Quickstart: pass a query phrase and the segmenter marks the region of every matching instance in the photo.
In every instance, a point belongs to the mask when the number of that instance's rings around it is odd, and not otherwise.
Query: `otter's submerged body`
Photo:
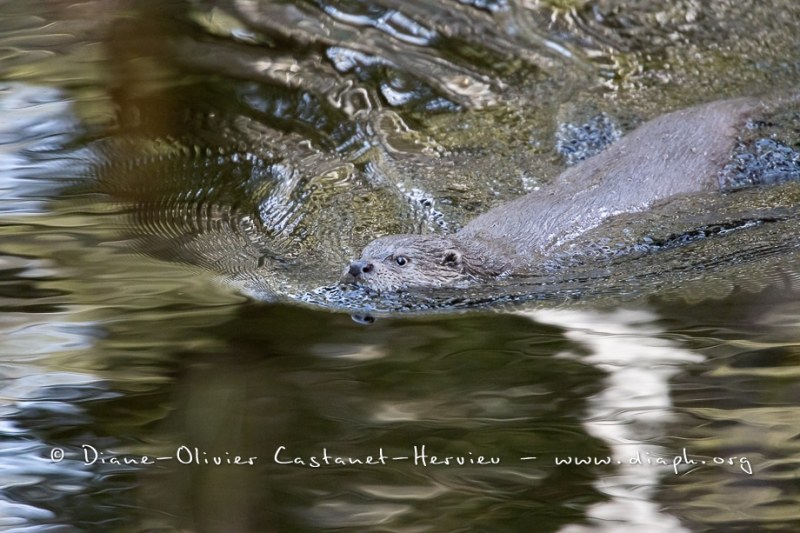
[[[380,237],[366,246],[360,259],[351,263],[344,273],[343,281],[356,283],[380,291],[465,285],[473,281],[500,276],[535,274],[542,262],[611,216],[645,210],[672,197],[721,189],[719,172],[729,160],[746,121],[764,111],[764,104],[756,98],[739,98],[715,102],[673,112],[648,121],[600,153],[566,170],[546,187],[492,209],[474,219],[454,235],[403,235]]]

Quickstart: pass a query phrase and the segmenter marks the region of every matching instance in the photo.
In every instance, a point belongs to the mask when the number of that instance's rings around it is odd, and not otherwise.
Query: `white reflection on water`
[[[51,259],[31,257],[29,244],[21,235],[21,221],[47,215],[57,183],[40,175],[44,167],[36,158],[61,145],[78,129],[71,103],[58,89],[18,83],[2,83],[0,89],[0,220],[7,229],[0,254],[0,271],[6,288],[0,299],[0,376],[0,528],[11,528],[15,531],[45,530],[34,523],[57,521],[56,515],[45,507],[55,495],[82,491],[92,474],[75,459],[56,463],[48,459],[49,446],[38,437],[49,424],[75,425],[85,420],[85,409],[78,403],[88,396],[102,398],[108,394],[97,376],[81,368],[68,370],[59,366],[73,360],[74,355],[90,349],[95,344],[94,323],[74,320],[74,312],[63,306],[61,291],[45,287],[47,280],[66,276]],[[57,166],[59,161],[47,161],[47,168]],[[43,312],[30,312],[31,306],[36,306]],[[21,501],[29,497],[35,501]]]
[[[588,409],[583,424],[588,433],[604,441],[610,448],[616,468],[614,473],[600,478],[595,483],[595,488],[609,497],[609,501],[597,504],[587,509],[590,525],[571,525],[560,530],[565,533],[593,531],[685,531],[678,519],[661,511],[659,504],[652,499],[659,485],[660,478],[670,470],[662,466],[647,466],[648,458],[666,458],[670,464],[675,453],[649,443],[664,436],[664,428],[672,417],[672,402],[670,396],[669,381],[684,365],[703,362],[704,358],[660,337],[663,331],[656,326],[657,315],[641,310],[619,310],[608,313],[588,311],[540,310],[522,313],[539,323],[555,325],[566,329],[565,336],[590,350],[590,355],[561,354],[593,365],[607,373],[604,390],[588,399]],[[631,464],[633,457],[639,457],[644,464]]]
[[[37,164],[34,159],[37,155],[61,145],[78,129],[77,120],[72,113],[71,104],[58,89],[18,83],[0,83],[0,179],[0,213],[11,213],[28,215],[44,212],[47,200],[53,194],[53,183],[48,180],[31,178],[36,172]]]
[[[86,466],[76,460],[66,460],[58,463],[48,460],[49,446],[35,435],[41,431],[32,431],[28,424],[40,426],[58,423],[66,427],[86,422],[86,414],[79,402],[87,396],[98,397],[108,396],[98,378],[90,373],[60,370],[54,367],[57,361],[70,359],[71,354],[92,343],[82,332],[89,329],[75,328],[65,331],[58,315],[36,315],[39,323],[30,322],[24,327],[19,327],[21,321],[13,320],[16,313],[7,313],[0,325],[0,353],[2,357],[0,368],[0,436],[4,441],[0,447],[0,527],[34,527],[32,523],[55,520],[55,515],[35,502],[20,502],[18,494],[27,494],[30,487],[37,487],[36,492],[45,503],[55,494],[65,494],[85,490],[86,480],[92,477]],[[47,323],[48,317],[55,323]]]

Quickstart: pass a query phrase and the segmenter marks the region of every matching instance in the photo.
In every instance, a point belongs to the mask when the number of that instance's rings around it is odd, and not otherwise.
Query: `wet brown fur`
[[[756,98],[738,98],[715,102],[673,112],[648,121],[602,152],[566,170],[547,187],[497,207],[474,219],[453,236],[407,235],[380,237],[365,247],[360,260],[352,264],[373,266],[355,276],[346,271],[342,280],[360,284],[379,291],[448,286],[462,286],[474,281],[498,276],[533,272],[543,259],[611,216],[644,210],[671,197],[719,189],[718,174],[733,152],[737,135],[746,121],[764,107]],[[409,259],[404,266],[397,265],[395,258],[400,255]],[[445,260],[449,252],[456,252],[460,261]]]

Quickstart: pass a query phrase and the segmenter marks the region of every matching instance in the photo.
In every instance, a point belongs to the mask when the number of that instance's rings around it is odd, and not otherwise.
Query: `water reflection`
[[[698,267],[689,278],[680,269],[697,256],[676,250],[636,265],[624,283],[678,296],[620,312],[620,281],[604,271],[589,272],[549,300],[528,302],[521,313],[383,315],[371,325],[355,323],[347,315],[247,299],[243,294],[300,296],[330,279],[362,243],[378,233],[455,230],[475,213],[542,183],[564,167],[553,151],[558,124],[577,123],[603,112],[622,130],[649,116],[696,101],[796,85],[796,2],[631,5],[617,2],[231,2],[5,2],[0,20],[0,341],[0,527],[19,530],[126,530],[269,531],[470,529],[564,531],[613,528],[686,530],[790,528],[797,520],[796,460],[798,319],[797,270],[785,267],[796,252],[796,187],[732,195],[714,206],[728,220],[781,205],[778,221],[692,248],[723,262],[724,277]],[[556,465],[555,458],[679,457],[684,447],[694,460],[722,458],[733,463],[651,468],[632,464]],[[541,310],[589,291],[607,294],[608,309]],[[384,464],[307,465],[325,453],[342,458],[389,457]],[[431,456],[465,458],[464,465],[432,465]],[[489,467],[468,461],[480,455],[501,460]],[[258,457],[254,464],[228,464],[231,456]],[[706,210],[683,206],[706,224]],[[766,136],[784,134],[776,120]],[[463,295],[453,295],[450,311],[464,302]],[[424,445],[426,464],[414,464]]]
[[[343,527],[415,528],[433,519],[455,526],[466,515],[486,526],[518,505],[525,514],[543,507],[532,494],[553,476],[535,465],[526,468],[513,458],[538,443],[537,451],[557,448],[558,436],[579,430],[570,400],[580,403],[578,390],[591,387],[591,375],[579,376],[573,371],[583,366],[565,360],[553,364],[547,355],[549,343],[559,343],[559,335],[536,338],[537,328],[518,318],[493,320],[497,326],[520,328],[518,345],[496,350],[496,336],[475,329],[476,320],[378,324],[354,337],[359,328],[345,317],[322,318],[298,310],[285,319],[285,336],[279,341],[246,325],[269,324],[287,311],[255,309],[238,319],[244,327],[231,338],[237,349],[229,351],[224,370],[207,358],[188,366],[170,403],[180,408],[166,421],[171,431],[211,454],[227,451],[260,456],[257,468],[208,472],[206,468],[173,468],[179,491],[169,486],[148,488],[158,505],[207,525],[224,523],[231,518],[255,530],[262,522],[309,530]],[[424,448],[429,456],[503,456],[503,464],[490,468],[474,465],[448,467],[414,464],[413,453]],[[335,465],[312,468],[312,456],[321,461],[326,449],[329,456],[363,459],[382,450],[389,458],[385,465]],[[558,373],[569,377],[571,392],[561,396],[547,382]],[[303,329],[304,316],[325,327]],[[303,461],[294,465],[277,464],[274,458],[280,447],[280,461]],[[561,429],[546,429],[554,421]],[[543,428],[538,437],[532,426]],[[220,495],[219,485],[230,488]],[[267,485],[267,492],[253,488]]]
[[[653,443],[667,436],[668,423],[674,419],[669,381],[685,366],[705,361],[703,357],[663,338],[663,331],[656,324],[657,316],[649,312],[621,310],[608,314],[578,312],[540,311],[531,313],[532,318],[544,323],[556,324],[568,329],[567,337],[589,348],[590,353],[580,359],[609,373],[604,379],[605,389],[587,400],[590,406],[586,413],[585,426],[588,433],[606,442],[611,451],[612,464],[618,465],[613,473],[597,480],[596,487],[610,499],[586,509],[591,526],[569,526],[561,530],[568,532],[591,531],[686,531],[677,518],[661,510],[661,505],[655,500],[660,478],[673,473],[684,472],[688,466],[681,463],[683,457]],[[571,353],[560,356],[575,357]]]
[[[719,384],[742,387],[741,374],[724,370],[752,352],[722,341],[709,329],[693,331],[702,320],[647,312],[537,311],[521,316],[503,315],[377,323],[366,330],[342,316],[254,305],[245,307],[225,325],[196,327],[188,342],[154,343],[170,352],[135,359],[129,335],[143,330],[127,320],[90,342],[98,355],[119,352],[113,369],[87,374],[16,367],[26,377],[4,395],[17,398],[16,409],[6,414],[8,437],[27,444],[7,449],[18,463],[20,480],[38,479],[41,487],[54,487],[47,498],[6,486],[15,505],[35,504],[45,510],[74,505],[76,495],[117,487],[106,516],[93,506],[74,518],[84,525],[127,515],[120,510],[135,496],[141,503],[129,518],[152,526],[244,530],[361,527],[406,530],[433,521],[455,527],[465,520],[487,527],[518,527],[535,516],[544,530],[571,529],[583,517],[614,521],[614,527],[677,527],[675,520],[700,520],[711,493],[684,498],[683,490],[699,491],[713,478],[754,495],[738,466],[679,467],[680,475],[673,475],[671,460],[685,447],[693,458],[747,456],[761,484],[783,483],[767,473],[783,462],[766,459],[792,440],[779,437],[792,409],[782,401],[757,413],[746,405],[712,408],[713,402],[726,401]],[[198,457],[257,456],[255,466],[226,467],[165,461],[151,466],[86,463],[81,447],[88,444],[109,457],[173,456],[184,445]],[[491,467],[414,465],[413,456],[424,448],[427,456],[500,457],[501,464]],[[321,458],[326,449],[331,456],[364,459],[367,455],[410,458],[372,467],[363,465],[309,467],[311,457]],[[556,466],[555,457],[611,457],[624,463],[612,466]],[[765,427],[780,443],[771,451],[757,440],[742,439],[742,426]],[[18,508],[13,515],[35,523],[58,523],[63,514],[25,514]],[[71,339],[72,361],[88,363],[92,352]],[[64,449],[69,458],[54,465],[47,460],[53,447]],[[670,515],[662,512],[664,484],[673,490]],[[192,314],[173,314],[173,327],[190,326]],[[765,316],[770,332],[787,331],[782,321]],[[304,460],[305,464],[279,465],[274,458],[281,446],[280,461]],[[646,460],[669,458],[669,465],[648,466]],[[785,304],[783,310],[797,318],[796,306]],[[746,324],[728,315],[721,324]],[[31,445],[30,434],[42,435],[43,442]],[[754,370],[755,379],[765,379],[762,365]],[[703,353],[724,359],[712,365]],[[645,465],[629,463],[637,455]],[[747,390],[764,390],[753,382]],[[282,336],[271,333],[279,323]],[[76,492],[62,490],[67,482]]]
[[[133,26],[121,22],[109,42],[120,87],[111,92],[119,109],[119,125],[90,145],[95,165],[87,172],[101,191],[124,203],[126,230],[138,249],[163,259],[202,265],[253,297],[364,311],[451,308],[455,302],[447,295],[429,303],[387,302],[332,288],[343,266],[373,237],[384,234],[455,231],[478,212],[551,180],[564,166],[553,151],[557,126],[606,116],[613,134],[665,109],[637,103],[648,90],[670,95],[666,109],[697,102],[689,86],[709,83],[724,73],[709,72],[680,78],[681,90],[668,90],[659,83],[646,90],[646,72],[673,80],[671,54],[692,56],[707,34],[735,23],[740,12],[726,4],[710,6],[707,14],[674,6],[624,14],[615,6],[497,3],[490,7],[417,3],[296,3],[281,4],[231,1],[181,12],[181,3],[141,7],[140,17],[164,20],[152,34],[141,39]],[[685,251],[661,252],[657,258],[572,269],[507,287],[501,282],[460,300],[461,307],[520,300],[559,301],[588,297],[635,298],[691,284],[686,294],[719,297],[745,279],[760,287],[797,269],[797,186],[775,191],[708,197],[637,219],[603,225],[596,236],[598,248],[646,248],[641,239],[678,242],[681,233],[704,234],[706,226],[775,218],[781,227],[744,237],[693,245]],[[634,111],[610,92],[593,63],[623,56],[636,65],[637,73],[615,72],[610,76],[621,82],[633,80],[638,91],[630,96]],[[761,134],[793,139],[791,109],[769,119],[777,127]],[[729,75],[725,92],[706,90],[704,99],[739,93],[737,76]],[[792,75],[775,66],[780,86],[793,87]],[[781,47],[764,47],[759,59],[769,62]],[[643,43],[639,34],[647,29],[653,42]],[[695,258],[689,271],[684,268],[687,253]],[[754,242],[765,243],[758,253],[750,253]],[[135,63],[154,64],[144,73]],[[154,83],[156,67],[166,73]],[[659,230],[639,235],[637,227]],[[720,247],[730,251],[719,262]]]

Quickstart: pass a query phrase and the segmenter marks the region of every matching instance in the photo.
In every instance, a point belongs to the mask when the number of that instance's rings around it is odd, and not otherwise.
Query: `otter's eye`
[[[398,255],[394,260],[397,265],[402,267],[407,265],[409,263],[409,259],[405,256],[401,255]]]
[[[461,253],[455,250],[446,250],[443,257],[442,262],[443,265],[452,267],[456,267],[460,266],[461,262]]]

